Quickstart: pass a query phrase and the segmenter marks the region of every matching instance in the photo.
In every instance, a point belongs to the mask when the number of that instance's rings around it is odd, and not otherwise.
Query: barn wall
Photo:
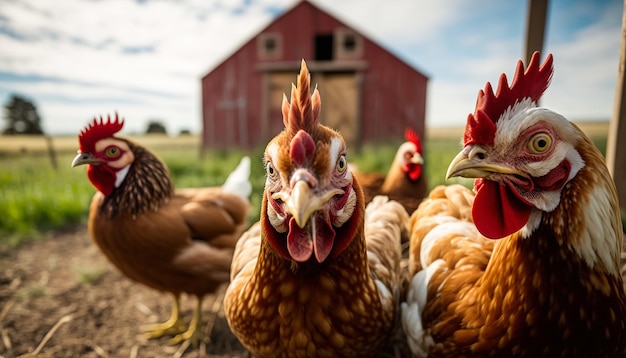
[[[224,148],[236,145],[249,149],[264,145],[276,134],[275,128],[282,128],[282,117],[275,115],[268,115],[271,103],[280,103],[282,99],[272,91],[267,89],[268,75],[260,69],[265,63],[298,63],[302,59],[312,63],[315,59],[315,34],[332,33],[337,27],[350,28],[308,2],[303,1],[278,18],[202,79],[203,143],[204,148]],[[387,51],[361,35],[363,39],[362,58],[356,59],[367,64],[364,68],[355,70],[354,74],[360,84],[361,107],[357,111],[361,114],[359,129],[360,141],[376,141],[401,138],[406,127],[411,125],[423,138],[425,115],[427,78]],[[270,59],[258,58],[257,38],[269,33],[280,33],[281,49],[279,54]],[[294,69],[292,77],[295,82],[298,70]],[[325,93],[321,93],[323,103]],[[311,69],[314,78],[316,72]]]
[[[365,56],[367,60],[369,70],[363,74],[362,133],[364,141],[376,141],[403,137],[404,132],[407,126],[411,127],[424,137],[425,131],[424,125],[425,121],[427,78],[387,51],[367,40],[365,50]]]
[[[261,77],[255,69],[256,49],[253,44],[248,44],[212,71],[209,76],[205,76],[202,81],[202,106],[204,127],[203,131],[204,147],[219,148],[229,147],[236,145],[249,148],[254,146],[261,128],[260,117],[261,99],[258,94],[261,86]]]

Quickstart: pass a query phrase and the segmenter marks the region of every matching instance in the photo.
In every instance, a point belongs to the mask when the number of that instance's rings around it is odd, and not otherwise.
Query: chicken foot
[[[141,330],[145,331],[144,336],[148,339],[156,339],[168,335],[179,335],[184,332],[186,332],[186,325],[180,318],[180,299],[178,295],[172,295],[173,300],[171,317],[163,323],[149,324],[141,326]]]
[[[192,319],[187,330],[181,332],[167,342],[172,345],[176,345],[181,343],[185,341],[189,341],[192,346],[197,346],[199,342],[202,338],[202,333],[201,329],[202,323],[202,303],[203,297],[198,295]]]

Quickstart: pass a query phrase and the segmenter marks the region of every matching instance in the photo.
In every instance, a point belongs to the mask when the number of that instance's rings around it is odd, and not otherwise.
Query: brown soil
[[[168,296],[131,281],[122,275],[110,264],[92,243],[84,226],[69,231],[47,235],[44,239],[25,244],[17,250],[0,249],[0,358],[27,357],[182,357],[189,358],[212,357],[250,357],[230,331],[225,320],[221,304],[225,288],[221,288],[216,295],[206,297],[203,303],[204,332],[207,338],[196,348],[186,345],[172,346],[167,343],[168,337],[157,340],[147,340],[141,335],[140,324],[164,321],[170,316],[171,302]],[[188,321],[191,317],[194,301],[189,297],[183,297],[181,304],[182,313]],[[398,344],[383,356],[400,357],[406,355],[405,347],[399,351]],[[622,264],[626,263],[626,255],[622,255]]]
[[[85,227],[80,227],[65,232],[49,234],[41,240],[28,243],[16,250],[0,249],[0,358],[51,357],[131,357],[182,357],[186,358],[251,357],[234,336],[227,325],[222,308],[225,285],[215,295],[207,296],[203,302],[203,312],[205,339],[198,347],[190,347],[186,343],[176,346],[168,345],[169,336],[156,340],[147,340],[143,336],[139,325],[165,321],[171,313],[171,300],[168,295],[148,288],[125,277],[110,264],[91,241]],[[397,333],[387,349],[381,353],[381,358],[395,358],[408,356],[408,349],[402,336]],[[188,322],[192,316],[194,302],[192,297],[183,297],[180,310]]]
[[[204,329],[207,337],[197,348],[186,345],[170,346],[167,337],[156,340],[146,340],[142,335],[141,324],[165,321],[171,312],[171,300],[167,294],[163,294],[131,281],[123,276],[111,265],[91,242],[85,228],[81,227],[67,232],[51,234],[43,239],[24,245],[17,250],[0,250],[0,357],[8,358],[24,356],[55,357],[243,357],[249,356],[230,331],[224,317],[221,304],[225,286],[215,295],[205,297],[203,304]],[[188,322],[191,317],[194,302],[192,297],[184,296],[181,303],[182,315]],[[212,332],[208,332],[209,324],[214,321]]]

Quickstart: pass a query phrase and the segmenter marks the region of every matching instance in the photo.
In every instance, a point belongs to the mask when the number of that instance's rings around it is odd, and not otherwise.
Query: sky
[[[151,120],[162,121],[171,135],[187,129],[196,134],[201,131],[201,77],[227,58],[281,14],[295,5],[299,0],[111,0],[107,1],[89,0],[0,0],[0,104],[6,105],[14,93],[34,102],[41,119],[44,132],[51,135],[76,134],[95,116],[118,113],[127,120],[123,133],[143,133]],[[474,108],[477,93],[488,81],[495,85],[502,72],[511,78],[518,60],[523,57],[527,7],[527,1],[475,0],[414,1],[410,0],[310,0],[316,5],[385,48],[429,77],[426,114],[426,126],[462,126]],[[573,121],[607,120],[612,116],[620,44],[623,4],[621,0],[550,0],[548,10],[548,20],[542,58],[549,52],[553,54],[555,71],[551,86],[544,95],[540,105],[558,112]]]

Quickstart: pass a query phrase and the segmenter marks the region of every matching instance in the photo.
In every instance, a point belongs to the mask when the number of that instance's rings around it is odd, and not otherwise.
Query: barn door
[[[322,100],[322,107],[320,119],[322,123],[340,132],[349,147],[357,147],[359,138],[357,117],[358,99],[358,91],[355,73],[321,73],[312,73],[311,85],[313,90],[317,84]],[[279,133],[283,128],[281,105],[284,92],[290,101],[291,84],[296,82],[296,76],[291,72],[274,72],[268,75],[269,124],[268,128],[270,138]]]
[[[321,122],[326,125],[338,131],[343,137],[349,147],[352,148],[357,147],[359,138],[358,131],[357,111],[358,101],[358,90],[356,81],[356,77],[354,73],[332,73],[313,75],[313,82],[317,81],[322,101]]]

